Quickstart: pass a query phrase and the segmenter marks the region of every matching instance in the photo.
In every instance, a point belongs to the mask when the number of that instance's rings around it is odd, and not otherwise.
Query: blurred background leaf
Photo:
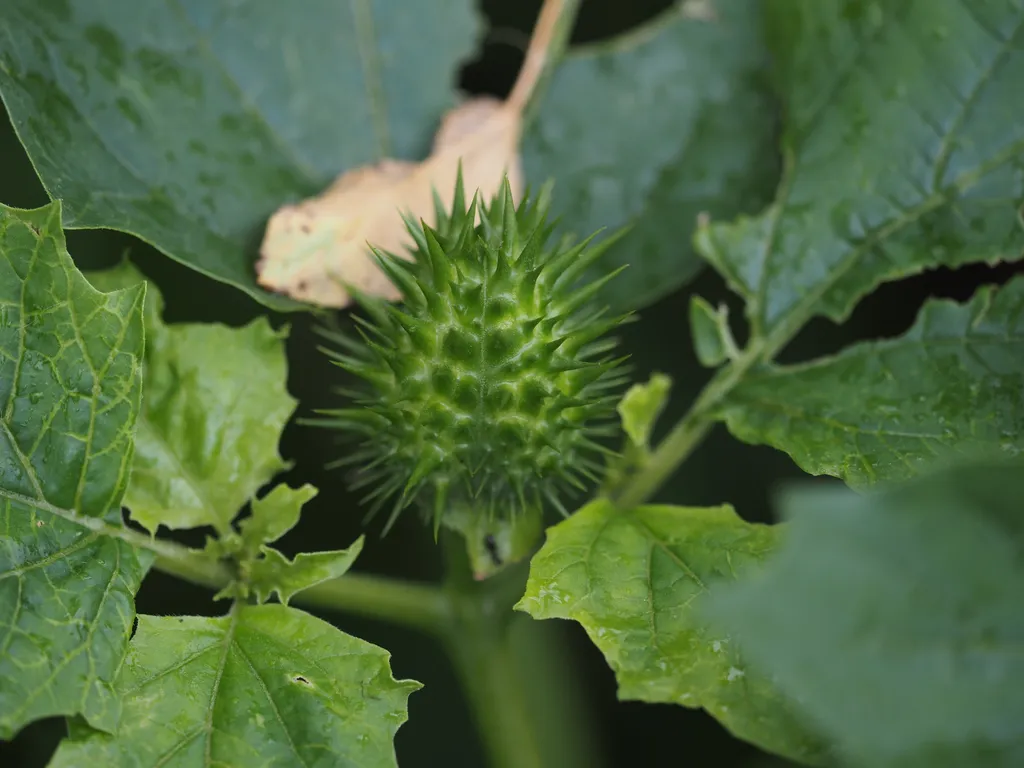
[[[776,146],[777,118],[767,75],[768,54],[762,38],[761,0],[731,0],[717,3],[681,2],[641,27],[606,42],[592,44],[574,51],[559,67],[524,139],[523,156],[527,180],[536,185],[554,177],[554,213],[562,217],[562,229],[583,238],[604,227],[607,235],[626,225],[631,231],[607,251],[592,269],[600,277],[625,264],[629,268],[608,285],[603,296],[619,311],[644,307],[689,281],[704,265],[690,242],[699,216],[729,219],[741,212],[757,212],[771,199],[779,174]]]
[[[9,0],[0,21],[0,90],[11,118],[47,190],[65,203],[65,226],[73,228],[107,227],[135,234],[172,257],[214,278],[236,286],[273,308],[299,306],[258,288],[253,265],[266,217],[283,204],[318,193],[342,171],[388,157],[416,159],[428,149],[440,115],[455,103],[454,87],[459,65],[474,52],[480,25],[472,0],[438,0],[427,5],[378,0],[350,4],[326,0],[307,0],[297,8],[271,0],[225,3],[190,0],[148,4],[142,13],[132,0],[92,0],[88,2]]]

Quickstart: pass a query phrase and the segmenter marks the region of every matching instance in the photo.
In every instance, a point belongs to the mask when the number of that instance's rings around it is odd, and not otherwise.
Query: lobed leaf
[[[827,735],[839,744],[847,764],[876,768],[940,768],[965,766],[1012,767],[1024,762],[1024,688],[1019,684],[1024,677],[1024,613],[1020,612],[1024,583],[1024,516],[1020,513],[1024,489],[1024,468],[1019,464],[963,467],[922,478],[904,486],[860,496],[838,486],[796,489],[782,497],[782,508],[793,520],[781,550],[750,578],[711,588],[706,611],[733,635],[753,665],[767,673]]]
[[[276,330],[262,317],[239,329],[217,324],[163,324],[157,300],[146,316],[146,346],[143,408],[139,422],[132,478],[125,500],[133,519],[154,533],[158,527],[183,528],[211,525],[223,532],[259,488],[288,466],[280,457],[277,446],[282,431],[297,403],[286,390],[287,368],[284,339],[288,329]],[[88,276],[97,287],[137,284],[143,277],[127,262],[113,270]],[[152,284],[149,293],[159,296]]]
[[[59,203],[27,212],[0,206],[0,500],[0,738],[8,739],[33,720],[55,715],[82,715],[95,729],[114,730],[121,710],[112,685],[127,646],[134,617],[134,595],[152,559],[121,541],[102,536],[99,530],[121,527],[120,502],[128,481],[134,425],[140,405],[144,286],[105,294],[93,289],[75,268],[66,250]]]
[[[525,595],[516,607],[537,619],[558,618],[578,620],[616,673],[620,699],[673,703],[705,708],[737,736],[794,759],[817,763],[824,755],[823,745],[793,717],[789,704],[764,677],[754,673],[728,636],[710,628],[694,613],[693,602],[716,582],[729,582],[760,561],[776,546],[777,532],[773,527],[746,523],[728,506],[705,508],[646,506],[621,511],[605,500],[597,500],[547,531],[547,542],[533,559]]]
[[[251,506],[252,514],[239,522],[242,543],[248,553],[256,553],[261,545],[277,541],[299,522],[302,506],[316,496],[319,491],[309,483],[297,489],[282,484],[276,486],[262,498],[252,500]]]
[[[259,603],[267,602],[275,592],[281,602],[286,605],[294,595],[317,584],[344,575],[361,552],[364,540],[362,536],[346,550],[302,552],[290,560],[275,549],[265,546],[261,548],[262,558],[253,562],[250,569],[249,586]]]
[[[480,24],[470,0],[442,0],[428,4],[373,0],[358,3],[306,0],[301,11],[273,0],[255,0],[227,5],[191,0],[152,2],[141,15],[134,0],[92,0],[88,2],[9,0],[0,19],[0,95],[47,191],[65,203],[65,225],[71,228],[112,228],[135,234],[173,258],[209,276],[238,287],[270,307],[293,310],[301,305],[258,288],[253,267],[261,229],[276,208],[319,192],[341,172],[388,157],[413,158],[425,154],[440,116],[453,102],[453,83],[459,64],[472,53]]]
[[[861,297],[882,283],[935,267],[1024,257],[1024,234],[1017,211],[1024,196],[1024,104],[1018,96],[1024,68],[1019,42],[1024,18],[1024,1],[979,3],[968,0],[852,0],[842,3],[813,0],[774,0],[766,5],[787,119],[784,147],[788,168],[773,205],[760,216],[700,229],[697,247],[745,300],[755,337],[763,335],[780,345],[815,314],[841,321]]]
[[[631,386],[618,403],[617,409],[622,425],[631,446],[646,451],[649,447],[651,434],[658,419],[666,404],[672,384],[671,378],[665,374],[654,372],[646,383],[638,383]]]
[[[694,351],[700,364],[710,368],[717,367],[736,354],[737,350],[730,328],[727,305],[721,304],[715,309],[699,295],[693,294],[690,299],[689,316]]]
[[[124,699],[125,718],[116,735],[78,729],[60,745],[50,768],[68,768],[93,765],[162,766],[169,768],[263,766],[267,768],[287,768],[298,765],[328,768],[397,766],[392,738],[407,718],[407,697],[421,686],[413,681],[397,681],[391,675],[388,652],[342,632],[327,623],[295,609],[279,605],[250,606],[238,604],[228,616],[219,618],[142,616],[117,686]]]
[[[553,200],[564,227],[580,235],[629,226],[632,230],[606,251],[591,272],[599,278],[628,263],[630,267],[604,289],[603,296],[617,311],[645,306],[681,286],[702,266],[689,241],[699,214],[728,217],[767,203],[777,178],[774,107],[767,84],[759,78],[768,58],[762,41],[760,3],[754,0],[702,3],[704,14],[693,11],[697,3],[682,2],[651,25],[607,44],[588,46],[569,55],[552,75],[548,91],[523,139],[523,161],[527,178],[535,184],[554,177]]]
[[[746,442],[768,444],[787,452],[807,473],[837,475],[855,487],[915,475],[937,459],[959,454],[1002,453],[1014,456],[1024,453],[1024,277],[1018,277],[1002,288],[983,287],[964,305],[945,300],[927,301],[912,329],[897,339],[857,344],[832,357],[797,366],[773,367],[747,376],[726,398],[716,414],[725,420],[731,432]]]

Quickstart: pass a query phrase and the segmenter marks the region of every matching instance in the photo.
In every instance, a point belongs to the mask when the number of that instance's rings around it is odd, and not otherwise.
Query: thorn
[[[569,518],[569,514],[565,507],[558,498],[549,484],[544,484],[543,493],[548,502],[551,503],[563,518]]]
[[[560,312],[566,315],[571,315],[595,298],[606,285],[623,271],[629,265],[623,265],[601,278],[590,283],[574,292],[559,307]]]
[[[552,291],[568,290],[582,276],[585,271],[631,230],[631,226],[626,226],[612,233],[602,241],[586,251],[563,272],[555,281],[552,287]],[[603,230],[599,231],[583,242],[588,245],[594,237]]]

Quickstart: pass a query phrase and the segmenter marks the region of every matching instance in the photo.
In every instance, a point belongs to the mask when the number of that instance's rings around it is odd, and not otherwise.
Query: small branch
[[[345,612],[408,626],[414,626],[428,633],[439,635],[445,632],[450,622],[452,611],[451,601],[441,589],[431,585],[365,574],[351,573],[335,579],[320,583],[296,594],[292,601],[306,606]]]
[[[506,101],[508,107],[520,113],[530,108],[541,90],[541,86],[560,59],[570,37],[579,6],[580,0],[544,0],[534,28],[524,60],[514,85]]]
[[[764,350],[760,344],[752,344],[736,360],[722,368],[711,380],[691,407],[650,455],[643,467],[635,473],[615,499],[616,503],[625,508],[636,506],[647,501],[698,446],[710,431],[715,422],[709,418],[710,411],[722,401],[743,378],[749,370],[763,360]]]
[[[450,599],[446,593],[437,587],[394,579],[361,574],[347,574],[341,577],[321,583],[296,594],[292,601],[308,606],[351,613],[403,625],[415,626],[428,632],[441,633],[448,624],[451,613]],[[162,540],[125,527],[113,525],[99,518],[83,516],[40,500],[0,489],[0,498],[35,507],[97,533],[122,540],[135,547],[156,554],[155,569],[197,585],[218,591],[232,583],[234,575],[230,567],[202,552],[171,541]]]
[[[348,613],[408,626],[414,626],[431,633],[441,633],[446,626],[451,612],[449,599],[443,591],[435,587],[394,579],[362,574],[347,574],[338,578],[320,583],[298,593],[292,598],[292,602],[305,606]],[[160,545],[157,551],[156,569],[189,582],[219,591],[234,579],[229,567],[198,552],[176,544],[156,541]]]

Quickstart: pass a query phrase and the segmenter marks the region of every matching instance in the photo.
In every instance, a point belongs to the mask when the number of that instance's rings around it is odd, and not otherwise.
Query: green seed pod
[[[378,265],[403,294],[401,306],[356,293],[354,297],[369,319],[356,318],[361,339],[328,333],[338,348],[326,351],[338,365],[363,380],[352,407],[321,412],[320,425],[339,429],[360,438],[358,447],[340,463],[354,467],[354,488],[367,488],[371,515],[389,503],[393,506],[385,531],[403,509],[414,503],[432,516],[435,532],[442,523],[467,535],[471,562],[479,578],[527,554],[540,537],[542,510],[546,502],[565,514],[562,497],[598,479],[606,449],[594,439],[615,432],[615,406],[627,373],[612,353],[615,343],[605,335],[626,318],[610,316],[592,301],[611,276],[582,285],[580,279],[612,239],[590,249],[586,243],[549,245],[553,227],[547,220],[550,186],[515,207],[508,184],[489,205],[474,199],[467,207],[460,175],[450,214],[437,199],[437,226],[405,221],[413,242],[410,259],[374,250]]]

